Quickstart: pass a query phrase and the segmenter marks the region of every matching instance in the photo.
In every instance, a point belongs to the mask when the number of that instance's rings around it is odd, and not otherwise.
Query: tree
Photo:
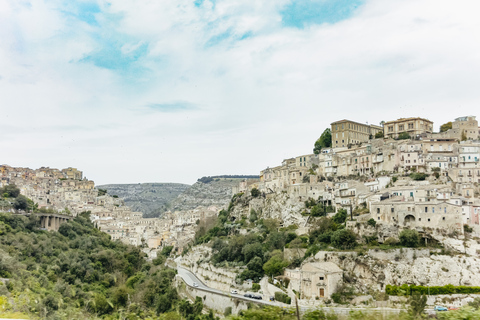
[[[376,221],[372,218],[368,220],[367,223],[369,226],[375,227],[376,225]]]
[[[252,223],[256,222],[258,218],[258,216],[255,210],[252,208],[250,212],[249,221]]]
[[[420,238],[418,233],[416,230],[406,229],[401,232],[399,236],[400,241],[403,246],[410,247],[416,247],[418,246],[420,242]]]
[[[13,205],[14,205],[14,208],[18,210],[26,210],[28,206],[28,200],[25,196],[21,195],[17,197]]]
[[[317,139],[314,145],[314,149],[313,150],[315,154],[319,154],[322,149],[325,148],[331,147],[332,143],[332,139],[331,132],[330,128],[326,128],[320,137],[321,138]]]
[[[425,309],[427,301],[427,296],[425,295],[420,295],[419,293],[415,292],[412,295],[409,300],[410,306],[408,309],[408,312],[413,319],[421,319]]]
[[[375,134],[375,139],[383,138],[384,136],[384,135],[383,131],[380,131]]]
[[[347,229],[340,229],[332,233],[331,240],[331,242],[334,247],[341,249],[351,249],[355,247],[356,243],[356,237],[355,233],[351,230]]]
[[[409,139],[411,138],[409,134],[407,132],[403,132],[399,134],[397,139],[400,140],[404,140]]]
[[[342,224],[346,221],[347,217],[347,211],[344,209],[339,209],[337,213],[333,216],[332,220],[336,223],[338,224]]]
[[[263,269],[267,275],[272,276],[280,275],[285,267],[287,267],[289,263],[286,261],[284,261],[280,254],[278,254],[273,256],[263,265]]]
[[[450,129],[452,129],[452,122],[448,122],[446,123],[441,125],[440,128],[440,132],[444,132]]]
[[[253,188],[252,187],[251,192],[252,197],[256,198],[256,197],[260,196],[260,192],[257,188]]]
[[[6,185],[5,187],[1,189],[1,194],[5,197],[17,198],[20,194],[20,189],[14,184],[9,184],[11,185]]]
[[[467,136],[464,129],[463,131],[462,129],[461,140],[462,141],[466,141],[467,140]]]

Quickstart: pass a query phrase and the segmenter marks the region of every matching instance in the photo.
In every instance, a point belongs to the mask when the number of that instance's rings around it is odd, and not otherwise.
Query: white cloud
[[[437,126],[458,116],[470,114],[477,115],[479,72],[479,22],[475,16],[476,1],[461,1],[454,6],[446,1],[414,0],[370,0],[358,9],[351,18],[332,25],[312,25],[304,29],[282,28],[280,11],[287,1],[216,1],[215,6],[209,0],[197,9],[192,1],[115,1],[109,5],[99,3],[103,13],[95,14],[98,25],[92,25],[65,14],[65,8],[56,3],[38,0],[23,3],[0,0],[0,90],[3,134],[0,143],[3,157],[0,162],[16,166],[78,166],[90,178],[100,183],[156,181],[194,182],[197,177],[216,174],[253,174],[268,166],[279,164],[283,158],[311,152],[314,141],[331,122],[343,118],[372,123],[407,116],[422,116],[433,120]],[[118,44],[118,51],[130,55],[146,44],[146,53],[136,61],[127,61],[124,70],[108,70],[81,59]],[[176,113],[147,110],[146,105],[167,105],[180,101],[196,108],[183,108]],[[225,38],[207,46],[209,40],[223,34]]]

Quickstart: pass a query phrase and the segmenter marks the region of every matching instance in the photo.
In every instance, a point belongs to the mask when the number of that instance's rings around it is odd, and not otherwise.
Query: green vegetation
[[[409,175],[410,178],[417,181],[422,181],[426,179],[427,176],[428,178],[428,174],[424,173],[420,173],[414,172]]]
[[[406,247],[416,247],[419,245],[420,241],[420,237],[417,231],[415,230],[410,229],[406,229],[406,230],[401,231],[399,235],[399,239],[401,244]]]
[[[411,138],[409,134],[407,132],[403,132],[399,134],[397,138],[397,140],[406,140]]]
[[[251,191],[251,196],[255,198],[260,196],[261,193],[259,189],[255,188],[252,188]]]
[[[367,221],[367,225],[374,227],[376,226],[376,221],[372,218]]]
[[[282,292],[278,291],[276,293],[275,291],[275,296],[274,296],[276,301],[279,301],[287,304],[291,304],[291,298],[286,294]]]
[[[450,129],[452,129],[452,122],[448,122],[446,123],[441,125],[440,128],[440,132],[445,132]]]
[[[176,289],[171,286],[176,271],[147,262],[139,248],[111,241],[110,236],[94,228],[89,218],[89,213],[83,213],[70,222],[61,225],[58,232],[49,232],[37,229],[38,218],[33,215],[29,217],[0,212],[0,277],[11,279],[5,284],[0,282],[0,303],[3,311],[13,314],[17,312],[45,319],[81,319],[101,317],[107,319],[130,319],[145,318],[156,319],[164,313],[170,313],[169,319],[181,319],[182,315],[188,314],[188,319],[214,319],[213,314],[201,315],[203,304],[198,299],[192,305],[187,301],[179,299]],[[162,254],[170,253],[167,247]]]
[[[258,179],[261,177],[257,175],[220,175],[216,176],[205,176],[196,180],[199,182],[201,182],[207,184],[211,182],[215,179],[217,182],[218,180],[216,179]]]
[[[0,189],[0,194],[1,196],[0,201],[0,205],[3,210],[13,209],[17,210],[21,210],[29,212],[41,212],[47,209],[38,209],[38,205],[36,204],[30,199],[20,194],[20,189],[13,184],[7,185]],[[50,211],[54,211],[50,209]]]
[[[319,154],[322,149],[331,147],[332,143],[332,139],[331,132],[330,128],[326,128],[320,137],[321,138],[317,139],[314,145],[314,149],[313,150],[314,154]]]
[[[310,210],[310,214],[306,211],[302,214],[306,215],[310,215],[313,217],[319,217],[326,216],[328,213],[335,212],[335,208],[333,206],[324,204],[321,198],[320,197],[317,201],[311,198],[309,198],[309,199],[305,201],[305,207]]]
[[[384,137],[384,135],[383,131],[379,131],[381,132],[377,132],[375,135],[375,139],[382,138]]]
[[[387,295],[402,296],[409,296],[415,293],[427,295],[453,294],[480,294],[480,286],[455,286],[450,284],[443,286],[432,286],[428,287],[424,286],[409,285],[405,284],[401,286],[387,285],[385,290]]]
[[[339,209],[338,211],[332,218],[333,221],[338,224],[344,224],[347,218],[347,211],[344,209]]]
[[[107,190],[105,189],[100,189],[99,187],[98,192],[98,196],[103,196],[107,194]]]

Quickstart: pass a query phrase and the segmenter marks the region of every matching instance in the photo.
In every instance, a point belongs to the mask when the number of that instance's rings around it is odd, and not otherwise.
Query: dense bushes
[[[412,229],[408,229],[401,231],[399,235],[399,239],[401,244],[406,247],[416,247],[419,245],[420,241],[420,237],[417,231]]]
[[[87,213],[82,214],[67,223],[61,225],[58,232],[47,232],[34,227],[38,222],[33,215],[29,217],[0,213],[0,230],[3,234],[0,238],[0,264],[1,276],[10,278],[8,294],[14,297],[23,297],[20,304],[18,299],[12,300],[12,309],[30,312],[41,318],[56,318],[57,313],[62,314],[62,318],[87,318],[104,315],[115,315],[121,308],[124,315],[131,313],[145,318],[174,309],[178,299],[176,289],[172,287],[172,281],[175,276],[175,271],[161,266],[155,266],[145,260],[145,255],[139,248],[111,241],[110,236],[94,228]]]
[[[282,292],[278,291],[276,292],[275,293],[275,300],[278,301],[288,304],[291,304],[291,298],[286,294]]]
[[[432,286],[428,287],[424,286],[409,285],[405,284],[401,286],[390,285],[386,285],[386,292],[388,295],[401,296],[408,296],[414,293],[433,295],[446,294],[480,294],[480,286],[455,286],[451,285],[439,286]]]

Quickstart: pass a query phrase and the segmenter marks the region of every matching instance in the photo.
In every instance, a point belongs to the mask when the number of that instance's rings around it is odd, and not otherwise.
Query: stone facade
[[[384,131],[380,126],[364,124],[348,120],[341,120],[331,123],[332,144],[332,148],[345,147],[367,141],[373,137],[374,137],[376,133]]]
[[[397,120],[389,121],[384,123],[384,137],[394,138],[398,138],[399,134],[404,132],[408,133],[411,137],[415,137],[422,134],[427,134],[433,132],[433,122],[429,120],[424,118],[413,117],[411,118],[401,118]]]
[[[293,289],[300,293],[300,299],[319,299],[330,298],[332,294],[336,292],[338,286],[342,284],[343,271],[335,264],[331,262],[313,262],[303,264],[301,268],[293,269],[286,269],[284,272],[284,276],[290,280],[289,289]]]

